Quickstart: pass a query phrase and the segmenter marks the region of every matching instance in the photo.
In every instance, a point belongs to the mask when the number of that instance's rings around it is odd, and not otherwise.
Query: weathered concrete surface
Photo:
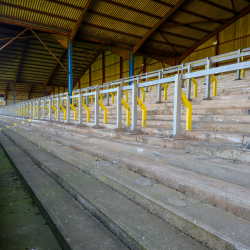
[[[48,173],[64,188],[92,213],[116,234],[129,244],[131,249],[137,248],[142,249],[207,249],[194,240],[183,234],[158,218],[146,211],[110,188],[87,175],[65,162],[59,159],[54,157],[47,152],[36,146],[20,136],[12,134],[15,140],[22,148],[27,153]],[[68,153],[72,154],[72,149],[67,149]],[[21,146],[19,141],[22,140]],[[96,162],[94,158],[91,160]]]
[[[146,209],[172,224],[181,230],[214,249],[248,249],[247,247],[250,243],[247,231],[250,230],[250,222],[211,206],[206,205],[199,200],[177,192],[156,183],[148,179],[144,179],[139,175],[124,169],[115,166],[103,161],[96,161],[96,159],[90,156],[57,144],[57,143],[40,138],[34,135],[34,142],[36,141],[40,147],[45,149],[72,164],[113,188],[142,206]],[[35,157],[33,144],[27,145],[22,145],[21,141],[26,140],[10,131],[4,130],[3,132],[7,134],[28,153]],[[46,160],[45,164],[43,153],[38,159],[41,165],[52,168]],[[55,173],[59,171],[55,168],[54,172],[57,176],[62,174]],[[75,175],[71,168],[71,175]],[[67,175],[64,168],[62,171]]]
[[[57,183],[43,171],[22,151],[16,146],[10,140],[0,133],[0,141],[6,152],[20,173],[27,184],[42,213],[62,247],[64,249],[128,249],[122,243],[88,212],[71,196]]]
[[[61,248],[44,219],[41,215],[33,200],[31,198],[20,179],[0,145],[0,249],[3,250],[31,249],[60,250]]]
[[[170,188],[195,196],[204,201],[210,204],[245,218],[250,219],[250,205],[247,198],[250,193],[250,189],[222,181],[192,172],[176,168],[175,167],[148,159],[113,149],[105,149],[105,142],[100,142],[94,145],[86,144],[82,144],[82,139],[80,140],[52,135],[47,132],[45,133],[40,132],[40,134],[49,139],[88,154],[93,155],[117,164],[139,173],[147,177],[155,180]],[[65,154],[51,149],[41,137],[30,134],[22,130],[23,129],[11,128],[24,137],[44,148],[59,157],[71,163],[72,157],[67,157],[67,153]],[[249,179],[245,179],[245,183],[249,186]],[[74,158],[74,162],[78,162],[78,160]],[[221,174],[223,176],[223,170]],[[140,147],[138,150],[141,151]],[[98,145],[103,145],[103,147]]]

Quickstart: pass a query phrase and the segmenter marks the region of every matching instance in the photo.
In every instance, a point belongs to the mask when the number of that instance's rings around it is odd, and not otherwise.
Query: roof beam
[[[235,14],[234,13],[234,11],[233,10],[218,4],[209,0],[198,0],[200,1],[208,4],[215,7],[228,12],[231,13]]]
[[[225,18],[227,19],[214,19],[199,21],[185,23],[181,23],[177,22],[172,24],[166,24],[162,25],[162,29],[163,27],[167,27],[182,26],[194,24],[205,23],[212,22],[223,21],[227,21],[231,19],[229,18]]]
[[[200,41],[196,44],[194,45],[189,49],[181,55],[180,60],[181,62],[184,59],[198,47],[205,42],[227,27],[242,17],[250,12],[250,6],[248,7],[237,15],[235,18],[230,20],[221,26],[210,34],[205,37]]]
[[[44,89],[45,89],[49,82],[51,78],[59,63],[59,62],[56,62],[56,63],[53,68],[51,72],[44,85]],[[61,60],[65,54],[67,50],[68,49],[64,49],[62,54],[61,55],[59,59],[59,61],[62,61]]]
[[[0,0],[0,4],[4,6],[13,7],[11,8],[23,10],[39,14],[52,17],[60,19],[69,21],[74,22],[78,21],[75,19],[70,18],[59,15],[57,15],[50,13],[38,10],[30,9],[32,8],[24,7],[19,5],[7,3],[1,0]]]
[[[80,10],[83,10],[83,8],[75,5],[71,4],[56,0],[46,0],[46,1],[58,4],[64,6]]]
[[[74,26],[73,30],[71,31],[70,38],[71,43],[74,39],[84,19],[87,13],[87,12],[91,5],[94,1],[95,0],[88,0],[85,6],[85,7],[82,12],[79,18]]]
[[[74,81],[73,86],[74,88],[77,83],[86,72],[96,60],[102,53],[103,50],[100,50],[89,64],[84,70],[83,68],[83,70],[78,78]]]
[[[69,73],[67,69],[65,67],[60,61],[52,52],[41,39],[31,28],[32,33],[37,37],[37,38],[44,46],[49,52],[57,61],[63,68],[67,73]]]
[[[188,24],[184,24],[182,25],[188,28],[200,31],[205,33],[209,33],[212,31],[204,29],[198,27],[192,26]],[[175,23],[179,24],[178,23],[178,22],[172,20],[168,20],[168,22]]]
[[[161,31],[159,32],[163,38],[172,48],[176,53],[176,54],[180,54],[178,52],[173,45],[174,44],[171,44],[168,40],[163,34]]]
[[[69,29],[64,29],[56,26],[50,25],[44,25],[43,23],[31,21],[27,21],[26,19],[12,17],[4,15],[1,15],[0,18],[0,22],[3,23],[20,26],[28,28],[34,28],[34,29],[43,31],[51,33],[55,33],[64,35],[68,35],[69,34],[71,30]]]
[[[26,46],[27,46],[27,44],[26,40],[27,42],[26,38],[24,44],[23,48],[19,61],[15,76],[14,83],[14,87],[16,84],[16,82],[18,77],[19,71],[22,61]]]
[[[13,38],[8,42],[0,48],[0,51],[4,49],[6,47],[12,42],[15,40],[25,32],[29,29],[27,28],[24,30],[15,37]]]
[[[133,54],[135,54],[146,41],[152,33],[156,31],[161,25],[181,7],[187,0],[179,0],[177,4],[169,11],[168,11],[162,19],[148,32],[147,33],[134,47],[133,50]]]
[[[232,9],[234,13],[234,16],[236,16],[236,13],[233,0],[231,0]]]

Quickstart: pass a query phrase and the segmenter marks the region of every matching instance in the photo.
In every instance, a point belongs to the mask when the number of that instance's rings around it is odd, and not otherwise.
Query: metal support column
[[[45,88],[43,88],[43,97],[45,97]]]
[[[140,99],[140,87],[138,87],[140,82],[140,77],[137,77],[137,84],[136,84],[138,88],[137,94]]]
[[[30,105],[30,117],[32,120],[33,116],[33,102],[31,100]]]
[[[50,96],[49,99],[49,120],[52,121],[52,101]]]
[[[35,110],[36,105],[36,101],[34,101],[33,104],[33,119],[35,119],[36,118],[35,113],[36,108]]]
[[[45,110],[46,112],[45,105],[45,98],[43,98],[42,109],[43,107],[43,117],[44,121],[46,117],[46,113]]]
[[[88,99],[89,99],[87,95],[85,98],[85,105],[88,106]],[[89,91],[88,87],[87,89],[86,87],[86,93],[90,92]]]
[[[37,103],[37,119],[40,119],[40,100],[38,100]]]
[[[82,95],[80,90],[78,94],[79,95],[78,100],[78,110],[79,114],[78,117],[79,120],[78,124],[81,125],[82,125],[82,120],[83,112],[82,99]]]
[[[121,95],[122,89],[119,85],[117,88],[117,128],[114,130],[117,132],[121,132],[125,131],[122,127],[122,108],[121,97],[122,99]]]
[[[108,92],[107,95],[106,100],[107,98],[106,106],[107,106],[111,105],[109,103],[109,98],[110,94]],[[109,89],[109,83],[105,86],[107,86],[107,89]]]
[[[99,121],[99,89],[97,85],[95,92],[95,124],[92,128],[96,129],[100,128]]]
[[[133,77],[134,75],[134,57],[132,49],[130,52],[129,68],[129,77]],[[130,82],[129,85],[132,85],[132,82]]]
[[[191,87],[192,87],[191,83],[192,79],[190,78],[188,79],[187,80],[187,98],[189,101],[193,101],[191,99]],[[191,73],[192,71],[192,65],[190,64],[188,64],[188,73]]]
[[[206,95],[204,99],[205,100],[212,100],[210,97],[210,89],[211,79],[211,75],[207,75],[206,78]],[[207,63],[206,68],[207,70],[211,69],[212,64],[212,60],[209,58],[207,58]]]
[[[138,133],[137,124],[137,105],[138,89],[137,84],[133,84],[132,87],[132,120],[131,131],[129,132],[134,133]]]
[[[241,80],[241,76],[240,73],[241,75],[241,70],[237,70],[237,75],[235,80]],[[237,59],[237,63],[240,63],[241,62],[241,58],[239,56]],[[238,51],[238,53],[239,55],[242,51],[240,48]]]
[[[185,87],[184,82],[184,80],[182,80],[182,88],[184,88]],[[184,70],[182,68],[181,73],[184,74]],[[182,67],[184,67],[184,63],[183,62]]]
[[[61,96],[57,95],[57,122],[60,122],[60,97]]]
[[[181,127],[181,123],[180,125],[181,119],[181,100],[182,82],[182,74],[176,74],[175,77],[175,81],[174,98],[174,109],[173,126],[173,136],[178,136],[180,135]]]
[[[158,86],[158,99],[156,103],[162,103],[161,98],[162,84],[159,83]],[[161,73],[163,72],[159,72],[159,74],[158,79],[162,79],[163,74]]]
[[[73,86],[73,53],[72,42],[69,42],[68,55],[68,72],[69,70],[68,79],[68,91],[70,94],[70,96],[72,96]],[[72,104],[72,99],[70,99],[70,103]]]
[[[66,98],[67,103],[66,112],[67,119],[66,124],[70,124],[70,96],[68,92]]]

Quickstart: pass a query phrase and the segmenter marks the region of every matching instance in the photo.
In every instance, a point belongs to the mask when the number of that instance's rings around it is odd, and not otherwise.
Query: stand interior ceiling
[[[20,90],[41,91],[46,85],[46,92],[52,91],[55,86],[67,87],[67,73],[29,29],[33,29],[52,52],[62,63],[67,70],[67,42],[73,35],[73,68],[77,67],[82,61],[86,59],[74,72],[74,82],[77,82],[92,62],[100,55],[103,50],[110,50],[125,56],[132,50],[135,56],[140,55],[149,57],[168,58],[174,59],[177,64],[187,56],[200,44],[208,39],[220,29],[232,23],[250,11],[250,1],[243,0],[131,0],[17,0],[0,0],[0,48],[27,27],[30,28],[7,47],[0,51],[0,89],[13,89],[13,85]]]

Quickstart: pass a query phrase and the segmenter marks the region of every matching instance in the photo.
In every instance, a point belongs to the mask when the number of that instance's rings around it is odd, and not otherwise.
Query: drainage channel
[[[61,248],[44,219],[40,213],[34,202],[25,188],[17,173],[5,154],[1,146],[0,147],[0,250],[27,250],[61,250]]]

